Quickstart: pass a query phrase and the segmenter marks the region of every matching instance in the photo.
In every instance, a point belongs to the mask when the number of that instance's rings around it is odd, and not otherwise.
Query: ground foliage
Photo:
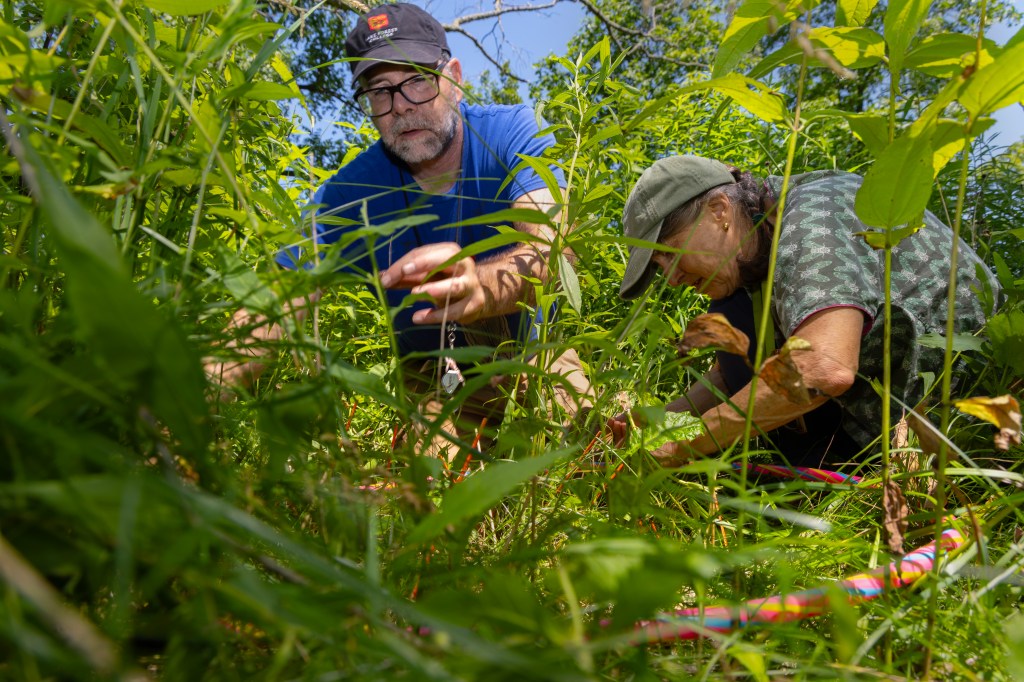
[[[645,69],[596,33],[545,69],[540,110],[560,142],[552,155],[570,179],[567,216],[559,234],[580,256],[575,266],[556,262],[557,284],[537,287],[541,305],[560,299],[562,314],[545,324],[541,352],[578,347],[602,398],[584,429],[565,429],[544,410],[550,380],[541,376],[510,409],[485,459],[455,472],[393,440],[397,429],[420,418],[403,397],[387,315],[363,283],[326,265],[299,273],[275,270],[268,261],[307,227],[298,207],[325,175],[293,141],[297,122],[281,106],[308,102],[281,46],[303,26],[268,24],[265,7],[249,1],[4,2],[0,41],[5,157],[0,179],[3,250],[0,261],[0,485],[0,676],[13,679],[461,679],[920,678],[1012,679],[1023,671],[1021,447],[997,453],[990,423],[952,411],[942,385],[930,410],[951,441],[935,455],[916,434],[897,452],[884,437],[863,474],[895,482],[906,498],[908,547],[928,542],[946,513],[959,517],[972,543],[947,571],[861,607],[836,599],[827,618],[691,642],[635,646],[632,623],[678,605],[713,605],[802,589],[887,562],[881,487],[837,488],[733,475],[731,463],[764,456],[741,449],[678,471],[660,470],[645,453],[653,442],[694,428],[648,408],[649,427],[619,450],[590,434],[624,400],[652,406],[679,392],[707,363],[706,354],[679,359],[674,341],[704,304],[696,294],[657,288],[648,299],[625,305],[616,296],[626,256],[618,216],[636,173],[664,153],[698,152],[766,173],[795,173],[822,165],[869,172],[863,205],[882,243],[893,243],[929,202],[994,264],[1008,297],[983,338],[956,338],[955,351],[968,368],[967,395],[1020,397],[1024,338],[1020,149],[989,148],[982,135],[986,115],[1022,99],[1022,35],[979,53],[935,48],[933,63],[909,58],[926,41],[927,2],[840,2],[848,26],[810,14],[826,56],[800,49],[801,28],[786,41],[764,42],[772,11],[783,28],[807,14],[797,3],[741,2],[731,23],[706,13],[695,58],[707,66],[645,88]],[[289,340],[273,347],[274,367],[252,391],[224,396],[201,375],[201,357],[226,351],[228,316],[240,304],[289,325]],[[881,66],[873,112],[845,109],[841,101],[802,112],[803,89],[837,65],[853,70]],[[746,74],[774,49],[795,66],[786,79],[786,99]],[[312,322],[292,325],[280,302],[319,285],[327,291]],[[515,358],[479,366],[470,383],[529,368]],[[911,70],[931,80],[927,89],[889,89]],[[865,8],[881,14],[881,23],[847,40]],[[352,140],[373,136],[356,120]]]

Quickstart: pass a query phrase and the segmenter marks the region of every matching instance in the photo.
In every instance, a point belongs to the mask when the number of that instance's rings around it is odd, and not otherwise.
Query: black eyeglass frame
[[[365,115],[371,118],[378,118],[390,114],[394,108],[394,99],[396,94],[400,94],[410,103],[415,105],[426,104],[440,96],[440,79],[451,58],[442,61],[430,70],[421,71],[394,85],[373,87],[358,90],[352,95],[357,108]],[[408,82],[431,75],[434,79],[435,93],[428,98],[419,101],[413,100],[402,89]],[[370,113],[360,102],[360,97],[375,91],[387,91],[390,96],[390,105],[387,110],[381,113]]]

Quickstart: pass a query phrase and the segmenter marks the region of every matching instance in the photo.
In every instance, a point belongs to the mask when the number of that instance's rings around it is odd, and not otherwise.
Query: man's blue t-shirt
[[[373,259],[379,272],[414,248],[431,243],[455,242],[464,247],[499,234],[494,226],[459,224],[512,206],[512,202],[526,193],[546,187],[542,179],[528,167],[502,187],[511,170],[521,162],[519,155],[540,157],[554,141],[551,135],[538,136],[538,125],[531,111],[525,106],[460,104],[460,109],[464,128],[461,176],[446,194],[427,194],[418,187],[406,165],[386,152],[379,141],[354,158],[317,191],[313,203],[318,206],[317,239],[320,244],[335,244],[345,233],[365,227],[362,207],[371,225],[379,225],[411,215],[437,217],[414,226],[400,227],[390,234],[378,237],[371,257],[368,239],[359,238],[341,250],[340,269],[359,273],[373,273]],[[433,306],[422,300],[397,312],[394,323],[401,354],[440,349],[441,330],[435,325],[413,325],[413,311]],[[508,329],[522,340],[527,326],[519,313],[507,316]],[[277,260],[284,267],[296,267],[300,249],[294,248],[279,253]],[[409,292],[405,290],[386,291],[388,306],[397,309]],[[559,168],[552,168],[560,187],[565,187],[564,176]],[[475,256],[480,260],[501,251],[500,247]],[[323,224],[322,218],[340,219],[347,224]],[[456,343],[466,343],[460,329]]]

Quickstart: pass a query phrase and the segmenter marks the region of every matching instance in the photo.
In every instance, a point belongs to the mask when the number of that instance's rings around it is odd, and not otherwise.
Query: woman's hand
[[[470,257],[460,259],[438,270],[440,266],[455,257],[461,250],[460,246],[452,241],[416,247],[379,274],[382,287],[390,289],[410,289],[412,294],[426,294],[431,297],[437,308],[415,311],[412,321],[417,324],[436,324],[446,321],[472,322],[486,315],[487,294],[478,274],[475,260]]]
[[[667,443],[657,448],[651,452],[652,457],[663,467],[668,468],[674,468],[682,466],[697,459],[703,455],[693,449],[687,441],[676,441]]]

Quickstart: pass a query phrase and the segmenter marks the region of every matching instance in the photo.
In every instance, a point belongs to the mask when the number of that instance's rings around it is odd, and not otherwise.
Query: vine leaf
[[[992,423],[1000,429],[994,438],[994,443],[997,450],[1006,451],[1012,446],[1021,445],[1022,417],[1018,401],[1010,395],[992,397],[976,397],[955,401],[955,406],[961,411]]]
[[[706,313],[693,318],[687,326],[682,339],[678,346],[679,355],[683,356],[694,350],[714,347],[729,353],[747,358],[750,340],[745,333],[732,326],[724,315],[717,313]]]

